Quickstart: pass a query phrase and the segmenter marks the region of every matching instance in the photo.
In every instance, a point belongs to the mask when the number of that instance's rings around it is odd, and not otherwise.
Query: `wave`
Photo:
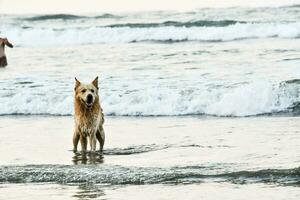
[[[66,184],[73,183],[80,183],[105,184],[118,185],[129,184],[133,185],[148,184],[181,184],[200,183],[205,181],[222,182],[231,182],[236,184],[259,183],[266,183],[286,185],[294,185],[299,186],[300,182],[300,168],[286,169],[267,169],[252,171],[216,172],[221,170],[214,170],[214,167],[208,166],[197,166],[175,167],[166,168],[148,167],[126,167],[111,165],[77,165],[73,166],[67,165],[26,165],[24,166],[0,166],[0,183],[36,183],[49,182]]]
[[[64,14],[60,14],[42,15],[34,16],[32,17],[22,18],[22,20],[33,21],[37,21],[54,20],[69,20],[84,19],[88,19],[93,18],[97,19],[104,18],[121,18],[121,16],[111,14],[107,13],[104,14],[96,16],[84,16],[80,15]]]
[[[123,16],[117,15],[106,13],[101,15],[100,15],[92,17],[92,18],[99,19],[104,19],[108,18],[115,19],[123,18]]]
[[[40,15],[32,17],[26,18],[25,19],[25,20],[32,21],[36,21],[53,20],[72,20],[82,18],[86,18],[85,16],[81,16],[68,14],[53,14],[51,15]]]
[[[157,92],[156,88],[128,94],[117,94],[106,97],[103,103],[107,115],[126,116],[173,116],[196,115],[208,115],[224,117],[239,117],[276,114],[289,115],[295,115],[299,114],[300,90],[300,82],[296,80],[292,80],[282,82],[278,84],[262,81],[239,85],[234,87],[209,88],[201,86],[193,89],[178,89],[174,91],[169,89],[162,89]]]
[[[177,25],[159,27],[160,24],[153,25],[158,27],[150,27],[146,28],[142,26],[154,26],[150,24],[118,25],[111,25],[114,26],[125,26],[123,27],[105,27],[73,28],[28,28],[22,28],[18,26],[11,26],[3,25],[0,27],[2,34],[7,36],[18,46],[49,46],[53,45],[57,46],[90,44],[111,43],[120,43],[143,42],[147,41],[166,42],[198,41],[203,42],[219,42],[239,40],[258,38],[300,38],[300,22],[278,23],[245,23],[225,22],[228,23],[234,23],[227,26],[220,26],[201,27],[179,27],[179,25],[185,25],[176,22]],[[133,28],[129,26],[138,26]],[[171,24],[175,22],[167,22]],[[200,24],[203,22],[195,22]],[[194,24],[190,23],[191,26]]]
[[[121,148],[105,149],[104,152],[105,155],[128,155],[144,153],[155,151],[163,150],[164,149],[170,148],[173,146],[171,145],[163,145],[159,146],[159,145],[152,144],[150,145],[144,145],[136,146],[132,146],[125,148]]]
[[[172,21],[168,21],[160,23],[131,23],[119,24],[115,24],[104,26],[113,28],[120,27],[140,28],[162,27],[168,26],[179,27],[223,27],[239,23],[247,23],[243,21],[227,20],[214,21],[210,20],[200,20],[196,21],[184,22]]]
[[[282,8],[300,8],[300,4],[292,4],[294,5],[282,6]]]
[[[108,79],[102,82],[102,86],[109,85],[109,87],[101,88],[102,105],[105,115],[120,116],[173,116],[196,115],[208,115],[226,117],[239,117],[276,114],[285,115],[299,115],[300,111],[300,82],[298,79],[290,80],[278,83],[273,83],[266,81],[259,81],[237,85],[217,87],[204,85],[197,85],[192,88],[187,89],[174,85],[171,87],[161,85],[159,90],[154,87],[149,87],[132,90],[131,87],[136,88],[136,83],[132,82],[127,88],[122,88],[122,80],[117,81],[121,86],[115,85]],[[55,83],[49,84],[24,80],[18,80],[27,84],[22,84],[20,89],[13,92],[10,87],[16,89],[17,85],[2,85],[5,89],[0,92],[0,105],[1,103],[0,115],[73,115],[73,86],[63,84],[62,89]],[[47,92],[55,90],[56,93]]]
[[[156,151],[158,151],[171,148],[231,148],[231,146],[225,145],[210,146],[206,146],[195,144],[174,144],[162,145],[150,144],[148,145],[141,145],[131,146],[124,148],[117,148],[105,149],[104,152],[105,155],[131,155],[145,153]]]

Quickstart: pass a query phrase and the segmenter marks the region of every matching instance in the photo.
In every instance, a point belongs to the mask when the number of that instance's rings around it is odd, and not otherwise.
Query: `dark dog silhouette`
[[[11,48],[13,48],[13,45],[9,42],[7,38],[0,38],[0,67],[3,67],[7,66],[8,62],[7,64],[7,59],[5,53],[5,46],[7,46]]]

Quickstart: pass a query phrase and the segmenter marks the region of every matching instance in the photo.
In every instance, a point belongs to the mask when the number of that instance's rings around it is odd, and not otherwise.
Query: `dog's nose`
[[[88,94],[87,97],[87,103],[92,103],[93,97],[91,94]]]

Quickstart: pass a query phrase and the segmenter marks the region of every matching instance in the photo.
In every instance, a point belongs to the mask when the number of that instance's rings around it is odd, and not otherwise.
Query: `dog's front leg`
[[[6,56],[4,56],[0,58],[0,67],[4,67],[7,66],[7,61]]]
[[[80,135],[81,149],[84,153],[85,152],[87,151],[87,138],[85,136],[81,135]]]
[[[96,133],[92,133],[94,134],[91,134],[89,138],[90,142],[90,145],[91,151],[95,151],[96,149]]]
[[[80,135],[78,131],[76,130],[75,129],[73,136],[73,151],[76,152],[77,150],[78,143],[80,138]]]

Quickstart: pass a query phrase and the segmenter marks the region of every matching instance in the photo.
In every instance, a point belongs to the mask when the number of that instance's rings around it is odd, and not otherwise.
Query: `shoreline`
[[[154,118],[148,117],[144,118],[122,117],[107,117],[104,126],[107,135],[107,139],[104,150],[105,164],[129,166],[172,166],[181,162],[181,154],[186,156],[190,165],[208,162],[240,163],[247,168],[247,163],[251,168],[261,166],[275,168],[290,168],[297,167],[297,154],[292,154],[300,148],[297,142],[300,138],[298,135],[300,127],[300,117],[269,117],[235,118],[222,118],[206,117],[202,118],[186,117],[162,117]],[[74,122],[72,116],[57,117],[49,116],[0,116],[0,152],[9,152],[9,154],[3,154],[0,165],[53,164],[72,164],[72,137]],[[254,159],[259,155],[271,162],[269,163],[262,159]],[[165,164],[161,163],[161,159],[169,160]],[[279,149],[290,152],[283,154]],[[256,156],[252,157],[247,148]],[[232,156],[226,154],[231,151]],[[144,155],[150,156],[148,159]],[[236,160],[236,156],[241,160]]]

